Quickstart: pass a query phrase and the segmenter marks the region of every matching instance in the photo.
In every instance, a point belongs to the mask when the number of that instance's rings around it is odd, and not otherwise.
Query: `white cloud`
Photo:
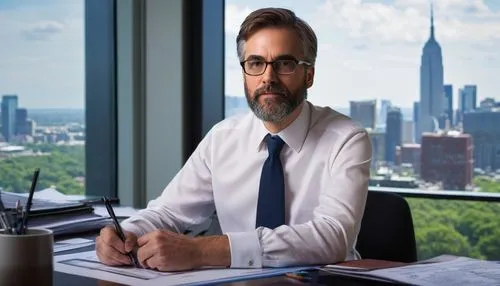
[[[401,41],[413,43],[418,43],[426,39],[429,33],[429,0],[396,0],[395,5],[388,5],[380,3],[364,2],[357,0],[327,0],[317,11],[317,17],[329,19],[322,25],[338,27],[347,30],[349,37],[367,39],[380,42],[390,42]],[[435,17],[436,35],[443,41],[459,41],[500,39],[500,13],[494,13],[484,4],[483,0],[444,0],[435,2]]]
[[[60,33],[64,30],[65,25],[63,23],[56,21],[40,21],[34,24],[33,24],[27,29],[22,32],[26,39],[31,40],[48,40],[54,35]]]
[[[483,0],[440,0],[438,1],[433,1],[433,5],[436,11],[437,10],[447,11],[451,13],[463,12],[486,13],[491,12],[485,4]],[[430,4],[430,0],[395,0],[395,7],[416,7],[421,10],[429,11]]]
[[[226,33],[230,33],[236,35],[238,34],[240,27],[241,24],[247,15],[251,12],[250,8],[248,8],[248,6],[241,8],[236,5],[232,4],[226,4],[225,13],[225,31]]]

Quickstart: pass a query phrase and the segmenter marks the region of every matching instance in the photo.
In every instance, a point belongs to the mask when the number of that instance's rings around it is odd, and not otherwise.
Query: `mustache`
[[[266,93],[270,93],[279,94],[285,97],[288,97],[288,93],[286,89],[284,87],[277,85],[266,85],[268,86],[264,86],[255,90],[254,95],[255,93],[255,99],[256,99],[261,95]]]

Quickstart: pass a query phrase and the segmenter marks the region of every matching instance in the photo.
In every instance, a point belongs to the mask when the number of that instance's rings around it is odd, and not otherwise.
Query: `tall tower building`
[[[385,152],[385,156],[386,162],[392,163],[396,163],[396,147],[402,145],[402,126],[403,122],[401,109],[396,107],[391,107],[387,114],[386,125]]]
[[[2,134],[5,140],[8,142],[15,136],[16,130],[16,111],[18,107],[18,95],[2,95],[1,107],[2,127]]]
[[[421,58],[420,75],[420,102],[419,133],[416,141],[420,143],[421,133],[428,132],[433,132],[438,126],[438,120],[444,111],[443,88],[443,71],[441,47],[435,38],[433,8],[431,4],[430,29],[430,36],[424,46]]]
[[[350,101],[350,117],[354,120],[361,124],[365,128],[370,128],[373,130],[375,129],[376,119],[376,100],[366,100],[364,101]]]
[[[452,127],[454,123],[453,119],[454,117],[453,106],[453,87],[451,84],[447,84],[445,85],[444,86],[444,111],[446,115],[447,119]]]
[[[420,119],[419,121],[420,113],[420,101],[419,103],[418,101],[413,103],[413,118],[414,124],[413,129],[414,127],[414,132],[413,137],[415,142],[420,142],[421,134],[420,129],[419,131],[420,125]]]
[[[378,119],[377,120],[377,124],[375,124],[379,127],[383,127],[384,130],[385,128],[386,120],[388,111],[392,105],[390,100],[386,100],[382,99],[381,102],[380,110]]]
[[[28,117],[27,110],[26,108],[18,108],[16,111],[16,120],[15,135],[27,135],[28,131],[27,125],[27,121]]]
[[[459,104],[459,108],[462,113],[468,112],[473,110],[476,109],[477,105],[477,86],[475,85],[465,85],[463,88],[459,89],[459,95],[460,99]]]

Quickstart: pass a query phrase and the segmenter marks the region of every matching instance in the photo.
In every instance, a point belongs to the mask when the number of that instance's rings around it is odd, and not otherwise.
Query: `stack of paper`
[[[73,239],[68,239],[60,241],[54,242],[53,248],[53,252],[56,253],[85,247],[90,246],[96,244],[93,240],[81,238],[71,238]]]
[[[348,264],[342,263],[338,265],[327,265],[320,270],[335,274],[377,280],[418,285],[440,286],[447,285],[472,285],[476,286],[485,285],[499,285],[500,277],[500,264],[497,262],[480,260],[466,257],[444,255],[432,259],[415,263],[386,262],[382,261],[374,260],[366,262],[362,260],[358,262],[353,261]]]

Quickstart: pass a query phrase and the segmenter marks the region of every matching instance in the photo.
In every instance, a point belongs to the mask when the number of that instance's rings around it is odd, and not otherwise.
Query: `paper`
[[[287,273],[299,271],[314,268],[312,267],[269,268],[259,269],[238,269],[214,268],[182,272],[161,272],[148,269],[137,268],[128,266],[124,267],[111,267],[100,263],[94,251],[89,251],[80,253],[56,256],[54,258],[55,265],[54,266],[56,271],[76,275],[89,277],[129,285],[177,285],[181,284],[186,285],[195,285],[211,283],[219,283],[245,279],[268,277],[281,275]]]
[[[93,240],[80,238],[72,238],[74,239],[69,239],[55,242],[53,247],[54,253],[56,253],[69,250],[76,249],[92,245],[95,243]]]
[[[389,266],[388,268],[372,270],[361,270],[356,268],[327,266],[321,269],[324,271],[342,275],[402,283],[417,285],[429,286],[460,285],[500,285],[500,264],[496,262],[486,261],[464,257],[444,255],[427,260],[399,267]]]
[[[460,257],[448,261],[433,263],[419,264],[395,268],[383,269],[371,271],[374,276],[406,283],[425,286],[461,285],[472,285],[476,286],[487,285],[499,285],[500,277],[500,264],[490,261],[486,261],[464,257]]]
[[[138,210],[131,207],[125,206],[115,206],[117,207],[113,207],[114,212],[117,217],[130,217],[138,213]],[[97,216],[98,215],[105,217],[109,217],[109,214],[104,206],[96,205],[94,207],[94,212]]]

